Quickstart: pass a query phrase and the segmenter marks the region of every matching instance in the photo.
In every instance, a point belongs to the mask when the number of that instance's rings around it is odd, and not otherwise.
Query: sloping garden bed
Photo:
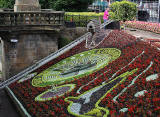
[[[148,43],[138,40],[134,37],[122,31],[112,31],[96,48],[89,50],[85,45],[85,41],[76,46],[55,59],[42,66],[28,75],[22,79],[16,82],[11,84],[9,87],[19,101],[30,115],[34,117],[48,117],[52,116],[57,117],[72,117],[76,116],[81,117],[90,117],[123,116],[152,116],[154,117],[160,115],[160,55],[160,51],[155,47],[150,46]]]

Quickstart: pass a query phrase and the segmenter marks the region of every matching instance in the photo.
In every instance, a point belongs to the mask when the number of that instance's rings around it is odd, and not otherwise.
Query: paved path
[[[13,106],[13,104],[9,97],[4,90],[0,90],[0,117],[20,117],[20,116],[17,111],[15,106]]]
[[[20,116],[17,111],[16,108],[11,100],[4,90],[0,90],[0,117],[20,117]],[[0,71],[2,71],[1,59],[2,51],[1,46],[1,42],[0,45]],[[0,75],[0,80],[2,77],[0,73]]]
[[[158,50],[160,50],[160,34],[152,33],[154,32],[145,31],[137,29],[130,28],[126,28],[126,30],[125,31],[130,34],[138,38],[144,39],[142,40],[146,42],[147,42],[152,45],[158,47]]]
[[[130,34],[136,37],[141,37],[145,39],[160,39],[160,34],[152,33],[154,32],[145,31],[137,29],[130,28],[126,28],[126,30],[125,31]]]

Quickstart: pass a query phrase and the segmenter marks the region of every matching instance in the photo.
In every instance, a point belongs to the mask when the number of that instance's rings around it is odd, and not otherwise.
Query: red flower
[[[51,111],[50,110],[50,114],[53,116],[55,116],[55,112]]]

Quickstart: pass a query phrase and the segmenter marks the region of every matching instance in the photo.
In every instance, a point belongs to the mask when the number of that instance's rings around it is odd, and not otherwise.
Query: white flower
[[[153,74],[151,75],[147,77],[146,76],[146,81],[149,81],[157,79],[159,77],[158,74]]]
[[[137,97],[144,96],[145,93],[147,93],[147,90],[145,90],[137,92],[134,96]]]
[[[128,108],[122,108],[122,109],[118,111],[120,112],[127,112],[128,110]]]

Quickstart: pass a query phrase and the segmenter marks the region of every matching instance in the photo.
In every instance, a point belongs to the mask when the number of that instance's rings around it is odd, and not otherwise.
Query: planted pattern
[[[54,87],[49,85],[42,85],[45,87],[34,87],[32,84],[33,77],[20,83],[17,82],[13,83],[9,86],[12,90],[18,99],[32,116],[41,117],[48,117],[52,116],[57,117],[69,117],[78,116],[89,117],[100,116],[98,117],[107,116],[148,116],[154,117],[160,115],[160,74],[160,52],[157,47],[152,46],[146,42],[136,40],[136,38],[122,31],[113,31],[104,39],[103,43],[99,44],[95,49],[106,48],[114,48],[121,51],[121,55],[115,59],[104,66],[88,74],[84,75],[79,78],[75,78],[71,80],[66,80],[65,82],[57,83],[57,86]],[[89,51],[88,48],[85,48],[85,41],[84,41],[55,59],[42,66],[33,72],[34,73],[40,74],[51,67],[59,62],[63,61],[68,58],[72,57],[77,54]],[[75,84],[75,87],[69,91],[65,90],[61,95],[54,96],[55,92],[61,89],[60,87],[70,87],[69,85]],[[52,98],[45,101],[35,101],[35,99],[38,95],[42,98]],[[52,91],[52,95],[51,93],[46,93]],[[110,55],[111,57],[114,53]]]
[[[100,49],[95,49],[88,51],[83,52],[70,57],[63,60],[52,66],[46,70],[37,75],[32,81],[32,85],[38,87],[42,87],[50,85],[59,84],[61,84],[65,82],[66,81],[71,81],[75,79],[73,78],[81,77],[85,75],[89,74],[101,68],[119,57],[121,52],[120,51],[120,50],[113,48],[104,48]]]
[[[71,91],[75,88],[75,84],[66,84],[68,85],[64,85],[57,87],[53,87],[50,89],[37,96],[35,99],[35,101],[48,101],[52,99],[52,98],[56,98],[57,96],[61,96],[66,93]]]

